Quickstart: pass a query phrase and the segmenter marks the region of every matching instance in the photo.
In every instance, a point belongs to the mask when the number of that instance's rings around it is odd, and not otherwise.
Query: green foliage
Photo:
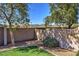
[[[52,21],[52,17],[50,16],[46,16],[44,19],[45,25],[47,28],[47,25],[50,25],[48,24],[54,22]]]
[[[43,40],[44,47],[45,46],[50,48],[54,47],[58,47],[59,46],[59,42],[54,38],[48,37],[47,38]]]
[[[49,4],[50,8],[51,17],[50,15],[51,19],[46,19],[47,22],[52,23],[47,20],[51,20],[52,22],[53,23],[57,24],[58,23],[62,24],[61,23],[68,25],[68,29],[69,27],[70,29],[73,24],[78,22],[77,19],[77,9],[78,5],[73,3],[71,4],[67,4],[69,3],[65,4],[61,3],[62,4],[58,4],[54,3],[56,4]]]
[[[51,54],[41,49],[40,49],[36,46],[27,46],[29,47],[24,47],[16,48],[9,50],[0,52],[0,56],[51,56]]]
[[[3,3],[1,4],[0,5],[0,20],[3,20],[4,23],[8,23],[10,28],[11,26],[12,28],[12,25],[16,24],[14,25],[21,24],[28,24],[29,23],[28,12],[28,5],[27,4],[19,3],[13,4],[15,3],[8,4],[10,3],[4,3],[6,4]]]
[[[77,28],[79,25],[79,24],[74,24],[73,23],[72,28]]]

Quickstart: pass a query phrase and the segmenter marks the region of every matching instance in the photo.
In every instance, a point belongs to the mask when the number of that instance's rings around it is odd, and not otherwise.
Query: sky
[[[50,12],[49,8],[50,9],[48,4],[46,3],[32,3],[30,4],[29,5],[29,14],[30,22],[32,22],[32,24],[43,24],[44,22],[44,18],[49,15],[50,15],[49,11]]]

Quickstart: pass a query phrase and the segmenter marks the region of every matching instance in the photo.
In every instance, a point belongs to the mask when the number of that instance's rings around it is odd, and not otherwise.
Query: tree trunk
[[[68,24],[68,29],[71,29],[72,24],[70,24],[69,26]]]
[[[16,45],[15,44],[14,39],[14,37],[11,25],[9,25],[10,37],[12,46]]]

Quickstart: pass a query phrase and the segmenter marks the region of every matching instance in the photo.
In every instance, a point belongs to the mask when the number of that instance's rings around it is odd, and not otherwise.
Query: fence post
[[[7,45],[7,29],[8,28],[4,27],[4,45]]]

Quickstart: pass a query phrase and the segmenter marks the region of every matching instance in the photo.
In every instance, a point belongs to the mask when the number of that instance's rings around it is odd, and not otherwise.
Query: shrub
[[[54,38],[48,37],[43,40],[43,45],[50,48],[54,47],[58,47],[59,46],[59,42]]]

